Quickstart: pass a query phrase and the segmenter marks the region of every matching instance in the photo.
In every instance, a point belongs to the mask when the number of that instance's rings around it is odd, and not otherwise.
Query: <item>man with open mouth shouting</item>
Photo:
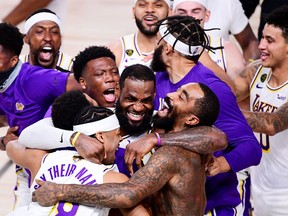
[[[45,68],[51,68],[55,69],[59,71],[66,72],[70,71],[73,63],[72,58],[68,55],[60,51],[61,44],[62,40],[61,29],[61,22],[59,18],[55,13],[48,9],[40,9],[31,14],[26,20],[24,26],[24,32],[25,36],[24,40],[29,46],[29,54],[21,55],[20,58],[23,62],[28,62],[32,65],[36,65],[41,66]]]

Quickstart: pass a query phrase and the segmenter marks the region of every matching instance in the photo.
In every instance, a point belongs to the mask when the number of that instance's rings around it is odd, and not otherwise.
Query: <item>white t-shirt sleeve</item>
[[[238,0],[229,0],[231,1],[232,23],[231,21],[230,31],[233,35],[237,34],[244,30],[248,23],[248,19],[245,14],[242,6],[240,1]]]
[[[51,118],[45,118],[29,126],[23,130],[19,137],[19,143],[24,146],[30,148],[36,148],[40,149],[47,150],[65,147],[71,147],[70,138],[74,131],[63,130],[55,127],[54,126]]]

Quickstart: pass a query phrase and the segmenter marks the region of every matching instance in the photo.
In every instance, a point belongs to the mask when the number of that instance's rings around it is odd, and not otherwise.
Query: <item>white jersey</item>
[[[134,64],[140,64],[145,65],[149,67],[151,63],[152,58],[148,61],[145,61],[144,58],[152,54],[153,54],[154,50],[149,53],[142,53],[138,46],[137,41],[137,33],[133,34],[132,34],[124,36],[120,38],[122,45],[122,58],[118,68],[119,68],[119,72],[121,76],[122,71],[127,67]]]
[[[229,32],[234,35],[240,33],[247,26],[248,22],[248,18],[246,17],[240,1],[238,0],[208,0],[208,8],[211,12],[211,17],[210,15],[209,21],[204,24],[205,29],[214,28],[220,28],[220,30],[207,31],[207,34],[224,38],[225,40],[229,40]]]
[[[63,53],[64,52],[59,51],[59,56],[56,67],[55,69],[62,72],[70,72],[72,68],[73,62],[73,58],[67,54]],[[29,62],[29,54],[24,54],[26,55],[20,55],[19,58],[23,63],[28,62]]]
[[[79,155],[76,151],[63,150],[61,151],[57,151],[53,153],[47,154],[43,159],[42,164],[35,178],[36,179],[40,179],[44,181],[49,181],[61,184],[75,184],[88,185],[103,184],[103,176],[109,171],[118,171],[117,165],[108,165],[96,164],[83,159]],[[63,216],[68,215],[83,216],[81,215],[90,216],[107,216],[109,212],[110,208],[102,208],[90,207],[72,203],[66,202],[58,202],[55,206],[49,207],[42,207],[35,202],[31,202],[27,208],[26,206],[27,215],[33,215],[37,216],[42,215],[61,215]],[[40,186],[34,181],[31,186],[31,193]]]
[[[224,50],[224,39],[216,36],[216,37],[209,36],[209,46],[216,48],[219,47],[223,47],[222,49],[217,49],[210,51],[208,51],[208,53],[211,59],[219,66],[225,71],[227,71],[227,64]]]
[[[255,216],[287,216],[288,212],[288,136],[288,129],[273,136],[269,136],[265,134],[254,133],[262,147],[263,153],[261,161],[259,165],[251,168],[252,194],[254,198],[254,206]],[[272,73],[270,68],[260,67],[252,81],[250,87],[250,107],[252,112],[267,112],[271,113],[276,111],[281,105],[287,102],[288,92],[288,81],[282,85],[276,88],[272,88],[268,83]]]

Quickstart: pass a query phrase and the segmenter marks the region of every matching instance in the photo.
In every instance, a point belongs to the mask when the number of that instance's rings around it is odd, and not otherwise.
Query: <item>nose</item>
[[[113,77],[113,72],[108,71],[106,72],[105,73],[105,82],[114,82],[115,80],[114,75]]]
[[[139,112],[143,110],[144,108],[144,106],[142,102],[138,101],[133,104],[133,109],[137,112]]]
[[[49,31],[45,31],[44,35],[44,39],[47,41],[50,41],[52,37],[50,32]]]
[[[152,12],[156,9],[154,9],[154,5],[152,4],[147,4],[146,11],[148,12]]]
[[[266,45],[265,39],[263,38],[261,38],[258,48],[261,50],[265,49]]]

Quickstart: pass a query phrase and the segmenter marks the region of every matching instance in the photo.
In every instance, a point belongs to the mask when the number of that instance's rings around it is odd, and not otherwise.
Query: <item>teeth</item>
[[[135,118],[139,118],[143,115],[132,114],[134,113],[130,113],[128,114]]]
[[[42,49],[45,51],[51,51],[52,49],[52,47],[43,47]]]
[[[169,109],[169,106],[166,101],[164,101],[163,106],[165,108]]]

